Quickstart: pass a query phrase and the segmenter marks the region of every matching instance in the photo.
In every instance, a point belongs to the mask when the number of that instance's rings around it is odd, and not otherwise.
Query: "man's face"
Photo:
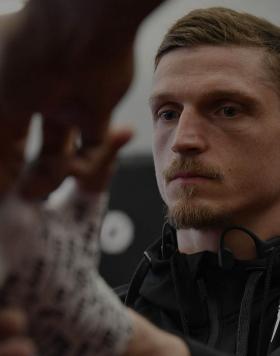
[[[154,139],[153,150],[157,181],[161,195],[168,208],[170,220],[178,228],[207,228],[228,223],[235,223],[248,225],[251,221],[280,211],[280,97],[276,90],[276,86],[269,79],[269,73],[264,63],[264,52],[259,49],[233,46],[229,47],[202,46],[192,49],[177,49],[163,56],[159,63],[155,73],[151,104],[154,121]]]

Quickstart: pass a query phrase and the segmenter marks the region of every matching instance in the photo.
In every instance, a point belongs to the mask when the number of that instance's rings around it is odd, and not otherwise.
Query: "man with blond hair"
[[[117,355],[130,356],[154,355],[169,356],[172,351],[179,356],[189,356],[188,348],[181,339],[159,329],[131,310],[123,306],[98,273],[99,247],[97,239],[106,196],[104,190],[111,175],[113,162],[118,150],[131,136],[131,130],[112,130],[109,126],[111,112],[127,88],[132,78],[133,70],[132,46],[136,31],[141,21],[162,0],[150,0],[131,5],[130,1],[30,0],[21,12],[0,18],[1,63],[0,68],[0,307],[5,309],[0,312],[0,356],[60,355],[107,356]],[[39,111],[43,116],[42,147],[32,164],[24,161],[24,151],[31,114]],[[75,178],[73,189],[65,198],[53,205],[47,198],[59,185],[64,178],[70,175]],[[18,311],[19,306],[25,311],[29,324],[28,329],[24,317]],[[103,46],[106,35],[110,36],[113,45]],[[117,65],[119,75],[114,78],[110,75]],[[127,12],[131,19],[127,23]],[[10,310],[6,306],[17,307]]]
[[[167,33],[156,55],[153,87],[150,102],[154,125],[153,152],[157,182],[161,196],[167,208],[167,219],[161,239],[148,248],[143,259],[126,292],[126,304],[145,316],[158,326],[183,338],[190,346],[191,354],[196,355],[201,346],[201,355],[207,355],[208,350],[221,351],[228,355],[251,356],[280,355],[279,301],[280,297],[279,267],[280,259],[280,139],[280,28],[261,18],[223,8],[210,8],[193,11],[179,20]]]

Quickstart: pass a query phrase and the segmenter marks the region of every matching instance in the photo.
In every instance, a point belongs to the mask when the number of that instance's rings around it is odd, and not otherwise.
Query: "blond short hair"
[[[280,28],[266,20],[247,13],[243,13],[221,7],[214,7],[212,8],[195,10],[178,20],[169,30],[165,36],[159,48],[155,58],[155,66],[157,66],[163,56],[173,50],[180,48],[190,48],[203,45],[226,46],[231,46],[235,45],[239,46],[260,48],[264,50],[266,63],[269,67],[272,80],[277,82],[278,89],[280,86]]]

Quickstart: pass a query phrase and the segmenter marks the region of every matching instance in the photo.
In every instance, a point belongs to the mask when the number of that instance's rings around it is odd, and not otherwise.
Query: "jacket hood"
[[[271,329],[274,324],[279,303],[280,251],[280,238],[275,238],[265,244],[252,234],[255,242],[258,258],[251,261],[244,261],[236,260],[230,252],[223,246],[223,236],[231,229],[236,228],[240,229],[251,236],[251,232],[241,227],[235,227],[227,229],[221,239],[220,251],[216,253],[206,251],[190,255],[180,254],[178,250],[176,232],[172,227],[166,224],[161,238],[145,251],[145,269],[141,263],[141,271],[135,272],[134,281],[138,285],[135,291],[135,283],[132,282],[130,289],[134,290],[134,297],[142,302],[138,305],[147,304],[172,319],[171,323],[181,325],[179,328],[185,336],[190,335],[194,338],[206,343],[214,345],[231,352],[237,349],[236,354],[242,356],[247,354],[249,335],[257,340],[259,335],[265,334],[266,341],[262,343],[264,348],[255,342],[257,350],[251,351],[250,355],[266,355],[267,345],[272,333]],[[256,324],[254,332],[250,331],[250,324]],[[266,311],[268,307],[272,312],[268,315]]]

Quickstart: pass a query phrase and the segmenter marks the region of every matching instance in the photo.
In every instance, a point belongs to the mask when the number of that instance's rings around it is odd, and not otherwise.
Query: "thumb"
[[[101,145],[90,148],[91,147],[84,148],[80,156],[76,156],[71,163],[71,174],[77,178],[80,184],[84,189],[92,191],[100,191],[105,189],[113,173],[113,168],[117,154],[122,147],[128,142],[129,142],[133,135],[133,131],[129,128],[123,128],[119,129],[112,129],[108,131]]]

